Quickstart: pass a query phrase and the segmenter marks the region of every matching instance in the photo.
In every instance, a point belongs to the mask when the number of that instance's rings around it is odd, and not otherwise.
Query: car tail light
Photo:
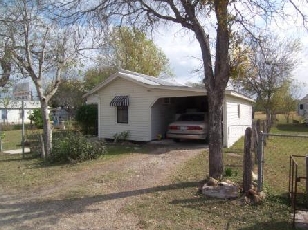
[[[201,130],[204,129],[200,126],[189,126],[188,125],[187,130]]]
[[[169,130],[178,130],[180,128],[177,126],[169,126]]]

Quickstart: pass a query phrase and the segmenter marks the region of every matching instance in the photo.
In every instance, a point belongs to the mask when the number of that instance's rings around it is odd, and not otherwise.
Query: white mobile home
[[[39,101],[24,101],[24,115],[22,112],[22,101],[8,100],[4,99],[0,99],[0,122],[2,123],[15,124],[21,124],[22,122],[23,115],[24,117],[24,122],[26,123],[30,123],[30,121],[28,118],[34,109],[39,109],[41,105]]]
[[[153,77],[133,72],[123,70],[111,76],[91,91],[85,95],[88,103],[98,103],[98,134],[100,138],[113,139],[114,135],[119,133],[129,131],[129,140],[142,141],[149,141],[154,140],[160,135],[164,136],[167,130],[168,124],[173,121],[180,114],[191,110],[203,112],[208,112],[208,102],[206,92],[204,88],[197,88],[191,87],[171,81],[163,80]],[[226,89],[224,102],[223,125],[223,142],[225,146],[230,146],[243,135],[246,128],[252,126],[252,100],[242,95]]]

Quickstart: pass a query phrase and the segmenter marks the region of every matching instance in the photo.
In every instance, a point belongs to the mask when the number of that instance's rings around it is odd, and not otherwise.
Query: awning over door
[[[129,97],[127,96],[116,96],[111,100],[110,105],[111,106],[129,106]]]

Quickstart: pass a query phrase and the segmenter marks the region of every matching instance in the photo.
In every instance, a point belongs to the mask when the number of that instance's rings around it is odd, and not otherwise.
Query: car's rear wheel
[[[180,139],[176,138],[174,138],[173,141],[177,143],[180,142]]]

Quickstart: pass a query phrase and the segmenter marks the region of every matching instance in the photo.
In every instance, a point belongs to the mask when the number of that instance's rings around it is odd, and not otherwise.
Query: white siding
[[[298,108],[298,114],[304,118],[304,119],[308,119],[308,95],[307,95],[302,99],[300,100]],[[301,106],[302,104],[302,109],[300,108]]]
[[[164,138],[166,133],[168,124],[174,121],[175,108],[173,103],[167,104],[165,104],[163,98],[159,98],[154,104],[151,109],[151,139],[157,139],[157,135],[162,135]]]
[[[139,141],[149,141],[156,138],[157,134],[163,134],[161,126],[158,126],[156,131],[156,122],[161,123],[170,122],[160,117],[155,117],[163,112],[159,105],[156,109],[155,103],[159,98],[168,97],[176,97],[195,96],[202,95],[202,93],[189,92],[185,91],[175,90],[151,89],[127,80],[121,78],[117,78],[98,91],[99,111],[99,138],[113,138],[114,135],[126,131],[130,131],[129,139]],[[116,107],[110,106],[110,101],[117,95],[129,95],[128,120],[128,124],[118,124],[116,120]],[[153,111],[153,116],[150,115]]]
[[[21,115],[22,111],[21,109],[8,109],[7,112],[7,119],[1,119],[3,118],[2,115],[3,114],[5,109],[0,109],[0,122],[3,123],[17,124],[21,124],[22,123],[22,119]],[[28,118],[30,114],[31,114],[33,110],[31,109],[25,109],[24,112],[24,122],[26,123],[30,123],[30,121]]]
[[[0,122],[3,123],[20,124],[22,123],[22,119],[21,115],[22,111],[22,101],[16,101],[12,100],[7,103],[6,104],[4,99],[0,100]],[[40,102],[38,101],[24,101],[24,122],[26,123],[30,123],[30,121],[28,118],[34,109],[39,109],[40,107]],[[7,119],[2,119],[5,112],[6,109],[7,113]]]
[[[205,92],[199,92],[176,89],[151,88],[147,88],[146,85],[118,77],[114,79],[96,92],[97,94],[90,100],[98,102],[99,114],[99,138],[109,138],[113,139],[114,135],[126,131],[130,131],[129,139],[137,141],[149,141],[157,138],[158,133],[164,135],[166,130],[167,124],[171,122],[174,118],[175,110],[172,105],[164,105],[162,98],[171,97],[205,96]],[[224,146],[230,146],[244,134],[246,128],[252,126],[252,107],[250,102],[242,98],[237,97],[233,95],[226,95],[224,103],[223,132],[224,130]],[[116,107],[110,106],[111,101],[116,95],[129,96],[128,117],[128,124],[118,124],[116,119]],[[240,117],[238,117],[238,105],[240,105]]]
[[[130,140],[147,141],[150,139],[150,106],[153,99],[147,95],[147,89],[137,84],[132,83],[128,81],[118,78],[113,81],[102,90],[99,91],[100,107],[99,117],[100,123],[99,130],[100,130],[99,134],[101,138],[113,138],[114,135],[128,130],[130,134],[129,137]],[[110,106],[110,101],[117,95],[129,95],[128,120],[128,124],[121,124],[117,123],[116,112],[116,107]]]
[[[235,143],[238,139],[242,137],[245,133],[246,128],[252,126],[252,107],[250,103],[248,102],[235,97],[230,96],[226,96],[225,98],[224,109],[224,119],[223,123],[224,127],[223,126],[224,138],[224,146],[229,147]]]

